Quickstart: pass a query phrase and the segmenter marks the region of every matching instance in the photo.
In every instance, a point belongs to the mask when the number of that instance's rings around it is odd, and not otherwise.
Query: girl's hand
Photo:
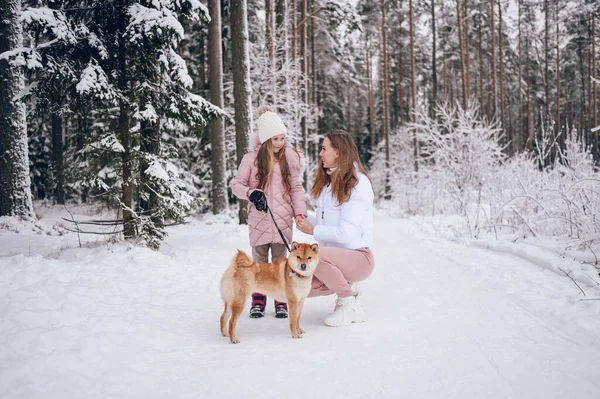
[[[300,225],[298,224],[303,220],[307,218],[303,215],[296,215],[295,218],[296,225]]]
[[[263,190],[250,188],[249,190],[248,188],[247,194],[247,198],[249,198],[251,194],[255,191],[263,192]]]
[[[314,231],[314,226],[306,219],[304,218],[298,222],[297,225],[298,229],[303,233],[313,235]]]

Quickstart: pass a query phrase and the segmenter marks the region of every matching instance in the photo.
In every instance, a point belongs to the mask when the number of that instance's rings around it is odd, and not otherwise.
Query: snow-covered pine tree
[[[23,66],[26,60],[18,53],[23,43],[22,27],[18,19],[21,8],[21,0],[0,0],[0,216],[20,216],[28,219],[33,217],[33,209],[31,196],[30,185],[25,104],[21,99],[24,87]]]
[[[93,177],[86,182],[96,190],[108,194],[121,205],[125,237],[143,236],[151,247],[156,248],[164,235],[163,224],[165,219],[180,221],[189,210],[194,198],[188,193],[195,191],[180,178],[183,173],[172,161],[177,155],[176,139],[165,142],[171,132],[177,136],[193,130],[181,126],[205,125],[209,119],[219,115],[220,111],[201,97],[190,92],[191,81],[185,62],[178,53],[178,46],[185,34],[181,21],[188,20],[207,23],[209,13],[202,4],[194,0],[114,1],[89,0],[75,2],[63,1],[58,10],[45,7],[50,1],[42,1],[38,7],[25,10],[23,20],[31,30],[44,30],[47,41],[35,44],[29,50],[30,58],[43,61],[37,88],[53,78],[52,71],[63,70],[63,90],[77,100],[70,103],[87,109],[93,123],[81,152],[80,165]],[[45,55],[58,48],[63,50],[49,58]],[[48,92],[39,92],[39,97],[48,98]]]

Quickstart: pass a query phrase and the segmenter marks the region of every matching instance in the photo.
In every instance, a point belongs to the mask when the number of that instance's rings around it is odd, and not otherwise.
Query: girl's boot
[[[252,293],[252,302],[250,312],[250,318],[261,318],[265,316],[265,308],[267,297],[259,293]]]

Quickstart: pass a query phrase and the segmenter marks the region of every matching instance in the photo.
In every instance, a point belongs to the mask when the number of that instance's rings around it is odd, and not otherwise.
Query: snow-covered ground
[[[436,225],[418,220],[393,219],[382,212],[376,213],[375,272],[364,284],[365,294],[361,300],[370,319],[365,323],[344,328],[327,328],[321,321],[333,308],[333,297],[309,299],[302,318],[305,338],[292,340],[286,320],[274,319],[271,300],[266,318],[254,320],[244,316],[238,326],[239,345],[233,345],[219,333],[218,320],[223,308],[217,285],[236,248],[249,250],[246,227],[211,216],[169,229],[169,236],[159,252],[94,236],[82,236],[83,247],[79,249],[77,236],[56,226],[66,211],[48,208],[41,211],[40,233],[9,219],[0,219],[0,323],[0,398],[221,398],[238,397],[283,398],[600,398],[600,281],[594,267],[561,257],[539,245],[511,245],[491,241],[451,242],[439,237]],[[295,237],[302,242],[311,240],[299,232]],[[560,270],[570,273],[576,284]]]

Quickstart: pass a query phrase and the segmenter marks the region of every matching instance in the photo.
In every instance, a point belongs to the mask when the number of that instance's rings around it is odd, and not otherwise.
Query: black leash
[[[288,252],[292,252],[291,251],[290,247],[287,241],[282,232],[278,226],[272,213],[270,208],[267,203],[267,208],[271,217],[280,236],[287,248]]]
[[[255,190],[249,195],[249,201],[253,203],[258,211],[265,211],[265,206],[268,211],[279,234],[289,253],[291,251],[290,247],[285,237],[276,222],[273,214],[268,203],[266,196],[263,191]]]

